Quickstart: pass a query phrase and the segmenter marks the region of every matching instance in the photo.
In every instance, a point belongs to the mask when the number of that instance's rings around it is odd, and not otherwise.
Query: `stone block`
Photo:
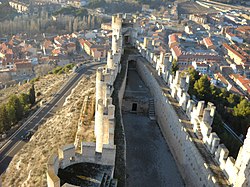
[[[227,148],[226,148],[224,144],[220,144],[218,147],[218,148],[215,152],[215,158],[219,165],[222,170],[223,170],[225,166],[226,160],[228,157],[229,152]]]

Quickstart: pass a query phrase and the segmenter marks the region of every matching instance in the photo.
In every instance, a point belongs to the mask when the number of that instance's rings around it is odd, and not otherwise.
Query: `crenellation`
[[[191,111],[192,113],[194,106],[195,108],[195,102],[193,100],[189,99],[186,107],[186,113],[190,120],[191,118]]]
[[[205,106],[205,101],[199,101],[197,105],[193,110],[193,115],[197,117],[201,116],[203,114],[203,110]]]
[[[229,150],[226,148],[224,144],[220,144],[218,147],[218,148],[215,152],[215,159],[218,163],[221,169],[224,170],[226,162],[226,158],[227,159],[229,154]]]
[[[203,114],[202,121],[205,123],[209,124],[211,127],[213,120],[214,119],[210,116],[211,110],[210,108],[205,108]]]
[[[123,19],[121,13],[112,17],[112,42],[111,49],[108,53],[107,62],[106,66],[98,68],[96,72],[96,78],[95,119],[94,131],[96,142],[81,142],[81,149],[80,153],[76,152],[74,144],[67,145],[63,147],[58,150],[58,155],[54,157],[58,159],[58,167],[55,162],[51,165],[56,168],[52,170],[48,162],[47,183],[49,187],[53,186],[60,187],[60,179],[56,176],[59,168],[64,168],[71,165],[82,162],[86,162],[105,165],[110,165],[114,167],[115,163],[116,150],[116,146],[114,144],[115,115],[115,105],[112,104],[112,100],[111,96],[114,89],[113,85],[117,75],[121,70],[120,62],[121,58],[122,48],[123,43],[122,42],[121,28]],[[111,177],[113,177],[114,170],[113,172]],[[79,123],[83,123],[82,121]]]
[[[213,133],[210,134],[208,143],[209,147],[209,149],[210,153],[214,155],[216,150],[217,150],[220,143],[220,139],[217,134],[213,132]]]
[[[225,169],[224,167],[225,172],[224,172],[228,179],[231,184],[233,184],[236,176],[237,176],[238,171],[236,167],[235,166],[235,159],[232,157],[228,157],[225,164]]]

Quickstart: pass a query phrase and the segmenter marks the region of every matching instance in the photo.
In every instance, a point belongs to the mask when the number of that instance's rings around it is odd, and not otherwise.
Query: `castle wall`
[[[71,165],[84,162],[94,163],[104,165],[108,165],[113,166],[113,170],[111,178],[113,176],[115,163],[116,153],[116,145],[114,145],[115,115],[116,106],[112,104],[112,100],[111,96],[114,90],[114,82],[116,79],[118,72],[120,73],[121,68],[120,61],[121,60],[122,44],[121,30],[122,22],[122,16],[123,15],[119,14],[112,17],[112,44],[111,51],[109,51],[107,60],[108,62],[106,66],[97,69],[96,74],[96,90],[95,123],[94,131],[96,139],[96,142],[86,143],[88,142],[82,142],[81,147],[81,153],[76,152],[75,144],[66,145],[58,149],[58,156],[53,156],[50,158],[52,161],[49,161],[47,165],[48,166],[47,179],[48,186],[60,186],[60,180],[57,175],[57,173],[59,168],[63,169]],[[119,102],[121,106],[121,104],[124,93],[126,82],[126,73],[125,78],[122,83],[122,86],[118,93],[119,93]],[[119,112],[121,112],[119,107]],[[53,159],[58,161],[54,161]]]
[[[155,78],[149,70],[141,60],[137,60],[137,70],[142,79],[148,87],[150,91],[154,98],[156,113],[156,118],[158,123],[176,161],[179,169],[185,182],[187,186],[219,186],[212,172],[209,168],[206,163],[206,158],[201,155],[200,151],[197,147],[197,144],[201,143],[198,139],[194,139],[188,132],[189,129],[183,125],[181,121],[179,116],[176,111],[173,104],[162,90]],[[204,145],[202,150],[206,151]]]
[[[57,174],[59,167],[59,159],[57,155],[51,155],[49,158],[47,165],[47,174],[46,172],[47,178],[47,185],[51,187],[60,187],[60,179],[57,175]]]

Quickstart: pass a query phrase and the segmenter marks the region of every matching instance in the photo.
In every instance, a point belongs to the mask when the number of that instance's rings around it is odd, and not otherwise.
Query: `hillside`
[[[50,155],[57,152],[58,148],[66,144],[69,144],[74,142],[76,132],[79,118],[85,96],[94,97],[95,81],[95,75],[92,74],[89,78],[86,77],[82,79],[67,98],[62,108],[58,111],[51,117],[46,120],[41,126],[26,145],[14,157],[7,170],[3,177],[3,186],[47,186],[46,179],[46,166],[48,158]]]
[[[158,8],[161,6],[166,4],[166,2],[170,2],[173,0],[153,0],[155,1],[147,0],[108,0],[102,1],[104,0],[90,0],[89,3],[88,7],[91,8],[99,8],[99,7],[103,8],[108,12],[114,13],[119,12],[135,12],[141,10],[141,8],[143,4],[150,5],[151,8]]]

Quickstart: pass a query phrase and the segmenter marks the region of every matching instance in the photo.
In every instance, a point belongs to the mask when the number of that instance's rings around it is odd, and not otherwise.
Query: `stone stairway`
[[[100,186],[101,187],[117,187],[117,180],[116,179],[112,179],[110,176],[105,173],[104,173]]]
[[[152,98],[150,99],[149,100],[149,116],[150,120],[155,120],[155,112],[154,103],[154,99]]]

